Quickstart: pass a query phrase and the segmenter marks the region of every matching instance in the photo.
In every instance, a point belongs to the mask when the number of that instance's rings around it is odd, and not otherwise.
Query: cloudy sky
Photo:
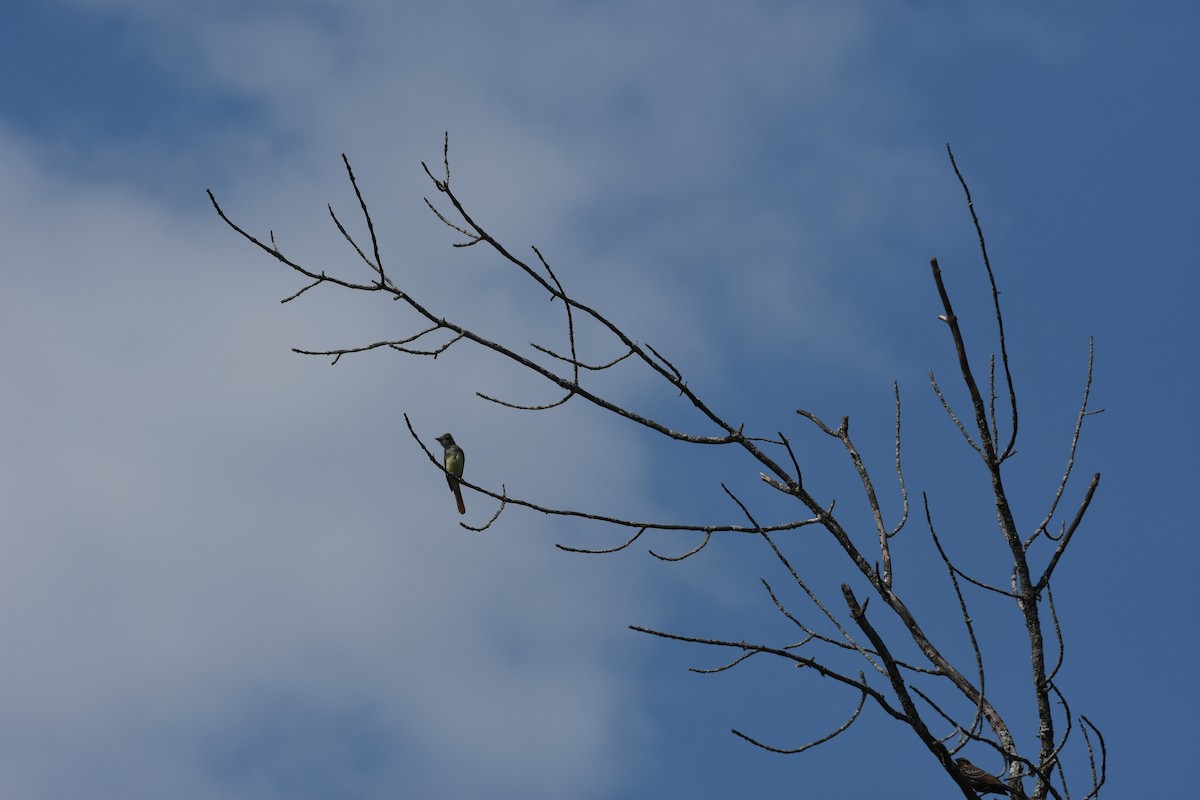
[[[233,219],[315,270],[364,281],[370,277],[329,221],[326,202],[363,236],[340,156],[350,157],[373,214],[390,277],[436,312],[517,347],[562,345],[561,311],[505,264],[441,225],[421,199],[439,200],[419,164],[439,167],[447,130],[455,187],[478,221],[519,255],[538,245],[569,289],[671,359],[712,406],[760,436],[783,431],[798,442],[810,487],[850,510],[858,500],[843,457],[794,414],[805,407],[833,422],[848,413],[894,518],[900,505],[890,483],[893,379],[904,397],[909,489],[928,493],[954,551],[991,581],[1006,581],[980,469],[927,385],[930,369],[949,384],[954,364],[927,264],[939,256],[980,366],[995,347],[974,229],[943,148],[950,142],[972,188],[1003,294],[1023,421],[1010,479],[1022,525],[1041,520],[1065,462],[1094,335],[1092,407],[1064,503],[1073,509],[1091,472],[1104,474],[1089,520],[1059,569],[1056,597],[1067,634],[1063,681],[1073,705],[1106,733],[1111,797],[1179,797],[1192,783],[1153,762],[1190,758],[1196,712],[1195,462],[1197,227],[1196,9],[1190,2],[1073,4],[912,2],[385,2],[381,0],[14,0],[0,28],[0,221],[4,283],[0,296],[0,795],[11,798],[627,798],[936,795],[949,785],[904,729],[871,708],[851,731],[815,752],[789,757],[759,751],[728,733],[734,727],[780,747],[797,747],[841,723],[857,698],[767,661],[707,677],[688,672],[731,656],[635,634],[627,625],[785,644],[798,638],[765,596],[760,577],[787,591],[785,574],[758,539],[723,540],[679,565],[650,558],[691,549],[694,538],[660,533],[613,557],[568,555],[553,546],[613,547],[619,533],[509,509],[485,535],[463,530],[443,482],[406,432],[404,413],[427,443],[449,428],[468,451],[468,478],[538,502],[667,522],[740,522],[722,480],[771,522],[805,516],[758,481],[756,465],[732,452],[688,451],[575,403],[537,415],[482,402],[476,391],[531,405],[557,399],[552,386],[461,343],[434,361],[377,351],[330,362],[290,351],[353,346],[415,334],[419,322],[388,298],[321,287],[283,305],[305,283],[220,224],[204,192],[210,188]],[[896,577],[955,649],[964,645],[927,533],[915,519],[903,535]],[[670,391],[632,367],[595,380],[599,390],[691,433],[714,433]],[[832,600],[845,571],[826,546],[794,538],[785,545]],[[1026,668],[1017,643],[992,649],[991,689],[1018,698]],[[588,329],[585,358],[599,363],[621,352]],[[484,522],[495,506],[468,492],[468,523]],[[1002,619],[1003,606],[978,596],[980,620]],[[1014,699],[1015,728],[1028,735],[1028,707]]]

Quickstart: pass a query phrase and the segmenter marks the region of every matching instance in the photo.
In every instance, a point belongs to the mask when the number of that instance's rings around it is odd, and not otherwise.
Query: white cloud
[[[468,417],[460,399],[429,398],[397,376],[395,358],[368,356],[335,369],[287,352],[295,337],[342,340],[346,311],[276,305],[296,284],[266,259],[257,259],[212,218],[163,209],[120,188],[74,185],[35,168],[39,151],[5,140],[6,257],[13,266],[3,304],[6,370],[17,390],[6,395],[0,623],[6,643],[4,707],[10,730],[31,748],[26,797],[89,791],[123,797],[236,795],[207,762],[214,744],[186,731],[254,731],[257,713],[232,702],[277,693],[293,705],[371,710],[379,730],[429,761],[428,773],[374,775],[383,789],[448,779],[466,795],[494,785],[580,795],[579,781],[602,786],[606,769],[594,760],[637,724],[636,697],[612,671],[621,658],[604,655],[633,607],[650,599],[635,583],[620,594],[549,549],[545,524],[533,520],[481,537],[458,530],[441,479],[416,457],[399,416],[407,406],[425,426]],[[517,478],[538,466],[536,454],[515,449],[502,459],[488,458],[482,429],[471,435],[473,475],[506,462]],[[60,771],[45,751],[77,764],[78,773]],[[528,783],[546,755],[557,770]],[[581,438],[593,454],[612,446]]]

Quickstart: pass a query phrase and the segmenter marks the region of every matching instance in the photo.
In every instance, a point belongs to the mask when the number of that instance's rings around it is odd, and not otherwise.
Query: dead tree
[[[862,500],[873,521],[872,531],[853,530],[835,503],[812,495],[805,487],[804,466],[784,432],[751,432],[718,413],[686,379],[683,370],[649,344],[639,342],[600,311],[569,292],[550,262],[533,246],[531,260],[518,257],[474,219],[452,186],[447,137],[440,172],[421,166],[448,207],[425,201],[440,221],[463,238],[454,247],[485,246],[515,270],[516,279],[531,281],[563,308],[563,349],[531,343],[531,350],[486,337],[415,298],[385,270],[372,217],[348,159],[342,156],[370,242],[362,248],[330,206],[332,222],[368,269],[366,280],[335,276],[284,255],[272,232],[264,242],[231,220],[209,192],[216,214],[240,236],[308,280],[286,303],[319,286],[386,294],[410,308],[417,325],[401,338],[344,349],[294,352],[334,358],[379,349],[433,358],[451,347],[472,343],[556,386],[560,396],[539,405],[517,404],[479,392],[482,399],[521,411],[545,410],[577,399],[659,435],[691,445],[738,448],[761,465],[760,480],[800,505],[800,516],[784,523],[763,524],[743,499],[721,484],[739,521],[707,524],[636,520],[611,514],[556,507],[541,499],[511,496],[503,485],[489,487],[462,480],[460,485],[495,502],[495,512],[473,531],[491,527],[511,505],[546,515],[579,518],[625,533],[614,546],[602,549],[557,546],[578,553],[615,553],[648,534],[693,534],[700,543],[680,555],[656,557],[676,561],[698,555],[715,536],[746,533],[762,541],[795,589],[787,590],[811,606],[806,616],[789,607],[782,592],[763,580],[772,603],[797,632],[799,642],[764,643],[700,637],[630,626],[648,635],[733,651],[734,659],[706,672],[727,671],[755,656],[782,659],[845,688],[857,700],[845,724],[799,747],[776,747],[734,729],[740,738],[772,752],[799,754],[848,730],[868,702],[908,727],[968,799],[983,791],[1042,800],[1071,798],[1063,753],[1077,727],[1089,767],[1083,800],[1096,798],[1105,781],[1106,749],[1099,729],[1084,715],[1074,715],[1056,678],[1065,658],[1050,581],[1080,527],[1100,479],[1093,474],[1069,519],[1060,516],[1084,420],[1099,411],[1088,407],[1093,369],[1090,347],[1083,395],[1063,472],[1040,523],[1032,530],[1020,530],[1005,485],[1005,467],[1015,452],[1020,417],[996,281],[969,189],[947,146],[950,163],[966,197],[991,293],[998,350],[981,382],[936,259],[931,260],[931,273],[970,408],[956,410],[931,371],[930,383],[946,414],[981,461],[989,480],[997,531],[1011,557],[1007,587],[971,576],[955,564],[953,543],[939,536],[927,495],[922,495],[923,517],[962,619],[973,657],[971,664],[953,664],[946,646],[963,633],[926,630],[893,585],[892,542],[909,518],[909,501],[901,461],[900,391],[895,383],[895,474],[903,511],[895,524],[887,524],[874,479],[852,437],[848,416],[832,426],[803,408],[796,412],[842,448],[862,487]],[[979,631],[968,608],[968,596],[977,591],[1001,596],[1026,629],[1030,671],[1026,677],[1036,714],[1031,741],[1018,741],[1008,721],[1016,711],[1001,711],[989,697]],[[703,421],[696,431],[677,430],[605,395],[593,375],[633,364],[650,380],[665,382]],[[796,564],[797,531],[821,529],[846,556],[841,605],[820,598]],[[595,364],[577,350],[577,329],[589,325],[609,339],[611,351]],[[970,746],[978,761],[990,751],[1001,756],[1003,781],[956,756]],[[435,469],[444,469],[405,415],[409,433]],[[866,587],[862,596],[851,588],[851,580]]]

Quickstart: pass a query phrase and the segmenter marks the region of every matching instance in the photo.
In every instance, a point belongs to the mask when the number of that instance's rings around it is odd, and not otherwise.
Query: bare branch
[[[1080,720],[1082,724],[1081,730],[1085,738],[1091,768],[1092,784],[1093,788],[1082,800],[1091,800],[1098,796],[1100,789],[1106,781],[1106,774],[1107,750],[1101,731],[1085,716],[1081,715]],[[1097,772],[1094,749],[1088,731],[1089,727],[1094,732],[1097,738],[1100,752],[1100,760],[1099,775]]]
[[[860,646],[835,616],[826,607],[801,577],[788,558],[784,555],[770,535],[770,529],[759,525],[742,501],[723,483],[722,488],[726,493],[739,507],[770,548],[778,560],[788,571],[795,583],[826,616],[853,648],[878,671],[883,675],[884,669],[871,658],[872,654]]]
[[[802,488],[802,471],[799,465],[794,451],[789,441],[783,433],[779,432],[780,440],[787,451],[794,468],[796,477],[796,484],[797,488]],[[829,512],[832,513],[832,508]]]
[[[212,190],[207,191],[209,199],[220,219],[233,230],[253,245],[287,266],[311,279],[316,283],[328,283],[350,289],[361,291],[377,291],[385,287],[378,284],[360,284],[328,276],[323,272],[317,273],[307,269],[285,257],[274,245],[268,245],[249,233],[232,221],[218,204]],[[307,290],[305,289],[288,298],[284,303]]]
[[[797,409],[796,413],[808,419],[816,425],[822,432],[831,437],[840,439],[844,431],[848,426],[848,417],[843,417],[840,424],[839,428],[835,430],[826,425],[822,420],[813,413],[803,409]]]
[[[1103,411],[1088,411],[1088,404],[1092,382],[1094,359],[1094,339],[1089,338],[1088,364],[1083,397],[1077,417],[1073,433],[1066,466],[1046,515],[1026,544],[1026,548],[1040,534],[1045,533],[1049,536],[1048,527],[1054,515],[1071,475],[1073,468],[1083,422],[1086,416]],[[1053,536],[1049,538],[1059,538]]]
[[[792,645],[787,649],[793,649],[814,640],[848,651],[853,651],[866,656],[877,657],[878,653],[867,647],[863,647],[851,638],[849,633],[843,630],[843,637],[850,641],[840,641],[812,630],[786,609],[772,588],[766,580],[761,580],[776,607],[784,616],[806,634],[805,640],[797,645]],[[900,668],[915,673],[930,675],[941,675],[940,671],[911,664],[897,659],[896,663]],[[815,595],[806,586],[802,586],[808,595],[827,617],[832,616]],[[882,674],[887,674],[874,660],[868,658],[874,668]],[[835,622],[835,626],[840,627],[840,623]]]
[[[662,555],[652,550],[649,551],[652,556],[661,561],[674,562],[682,561],[696,554],[706,547],[711,540],[712,531],[705,531],[705,535],[699,545],[692,549],[676,557],[670,557]]]
[[[935,257],[930,263],[938,293],[943,305],[944,314],[938,317],[949,326],[957,354],[960,372],[968,389],[975,415],[976,427],[981,439],[979,448],[987,464],[998,464],[998,459],[993,441],[993,436],[987,419],[986,408],[970,365],[962,332],[943,281],[941,271]]]
[[[335,356],[332,363],[336,364],[340,359],[342,355],[364,352],[383,347],[388,347],[401,352],[416,355],[426,355],[435,357],[445,351],[463,337],[457,335],[433,350],[418,350],[405,347],[404,345],[420,339],[428,334],[439,330],[441,326],[433,326],[402,340],[376,342],[371,344],[357,347],[327,350],[307,350],[299,348],[292,348],[293,352],[305,355],[312,355]]]
[[[922,495],[925,502],[926,517],[933,540],[944,563],[950,572],[952,578],[957,584],[956,577],[960,577],[969,583],[982,589],[1010,598],[1017,599],[1018,595],[1014,593],[986,583],[967,574],[952,562],[942,546],[930,520],[930,515],[927,496]]]
[[[771,654],[793,662],[798,666],[811,669],[822,676],[854,688],[869,695],[884,712],[896,719],[905,721],[904,715],[890,704],[885,696],[861,680],[856,680],[829,668],[813,659],[796,655],[784,649],[751,643],[696,637],[670,633],[634,625],[629,625],[631,630],[670,640],[738,649],[755,653]]]
[[[1015,392],[1009,379],[1010,399],[1013,405],[1013,434],[1003,453],[997,453],[993,431],[989,426],[986,409],[970,364],[961,328],[956,317],[937,262],[935,257],[930,262],[934,280],[945,313],[939,318],[947,323],[954,345],[961,375],[970,395],[984,463],[989,473],[996,513],[1001,533],[1013,558],[1014,593],[1018,595],[1018,608],[1023,616],[1030,645],[1033,691],[1036,703],[1039,723],[1037,733],[1040,744],[1038,763],[1045,763],[1054,747],[1053,714],[1046,678],[1043,634],[1036,589],[1033,585],[1029,566],[1003,482],[1001,465],[1011,452],[1015,442],[1017,421]],[[987,268],[989,281],[992,285],[995,313],[1002,337],[1003,329],[994,278],[989,262]],[[1034,796],[1044,796],[1048,782],[1044,774],[1040,772]],[[1002,359],[1007,375],[1008,360],[1001,340]],[[1015,747],[1002,735],[1007,750],[1015,754]]]
[[[889,540],[889,533],[883,521],[882,513],[872,481],[861,457],[849,434],[848,425],[848,418],[843,418],[842,424],[834,434],[843,444],[860,479],[874,523],[879,544],[882,567],[880,578],[884,585],[890,587],[892,583],[892,561]]]
[[[338,217],[331,204],[327,204],[327,208],[332,219],[339,231],[368,267],[378,274],[379,270],[378,265],[372,262],[353,238],[346,229]]]
[[[1055,665],[1049,672],[1047,679],[1052,682],[1061,668],[1065,659],[1065,646],[1060,623],[1054,602],[1052,590],[1049,583],[1046,583],[1045,589],[1048,605],[1050,611],[1056,638],[1058,653]]]
[[[1042,575],[1035,586],[1035,591],[1039,592],[1046,587],[1054,570],[1066,548],[1069,544],[1082,519],[1088,508],[1100,481],[1100,473],[1095,473],[1092,478],[1074,518],[1064,533]]]
[[[1057,686],[1052,683],[1051,688],[1064,710],[1064,719],[1066,723],[1065,729],[1059,742],[1051,754],[1050,761],[1046,764],[1053,764],[1058,762],[1059,755],[1067,743],[1073,730],[1072,723],[1072,715],[1068,702]]]
[[[557,543],[554,545],[559,549],[568,552],[590,554],[610,554],[618,552],[628,547],[644,534],[647,528],[642,527],[636,532],[633,537],[622,544],[612,548],[606,549],[595,549],[577,548]]]
[[[675,382],[682,383],[683,378],[681,373],[673,364],[647,343],[646,347],[669,371]],[[680,386],[681,392],[684,387]]]
[[[591,365],[570,357],[563,356],[549,349],[534,343],[529,343],[532,347],[555,359],[568,363],[585,370],[594,371],[602,371],[610,368],[630,357],[634,352],[628,351],[624,354],[608,362],[597,365]]]
[[[980,249],[991,288],[994,308],[994,317],[997,323],[1002,365],[1003,365],[1011,410],[1011,433],[1010,438],[999,458],[1000,462],[1005,460],[1012,452],[1017,437],[1018,425],[1018,404],[1007,353],[1003,319],[999,302],[999,293],[986,247],[983,231],[974,207],[969,188],[957,165],[951,147],[947,143],[946,148],[952,167],[963,189],[978,238]]]
[[[930,370],[929,378],[936,395],[941,402],[945,411],[956,425],[963,436],[971,448],[982,455],[983,453],[982,449],[975,441],[959,418],[956,414],[943,394],[941,389],[937,382],[933,372]]]
[[[323,274],[312,282],[291,295],[280,301],[283,304],[290,302],[311,289],[319,285],[325,281]]]
[[[714,674],[730,670],[756,655],[760,654],[760,651],[752,650],[742,654],[730,662],[714,668],[704,669],[703,668],[689,667],[687,671],[697,674]]]
[[[749,736],[736,729],[731,729],[732,733],[756,746],[769,751],[782,754],[797,754],[828,741],[832,739],[849,728],[859,716],[867,698],[867,694],[863,692],[854,710],[846,722],[826,735],[796,748],[784,749],[771,746]],[[865,679],[860,672],[860,679]]]
[[[335,214],[331,205],[328,206],[329,212],[339,230],[356,251],[365,263],[378,274],[381,286],[393,286],[385,274],[374,224],[367,205],[347,156],[343,152],[342,157],[348,177],[357,197],[362,215],[367,226],[375,261],[371,261],[348,233]]]
[[[557,295],[552,295],[551,299],[562,299],[565,312],[570,356],[569,362],[572,364],[573,382],[578,385],[579,379],[579,367],[575,335],[574,320],[571,303],[565,301],[566,294],[562,284],[545,258],[536,246],[532,248],[546,272],[557,289]]]
[[[983,715],[983,699],[985,695],[985,673],[981,653],[975,633],[973,622],[960,586],[958,582],[959,571],[954,567],[939,540],[933,524],[927,496],[923,493],[923,500],[927,525],[939,554],[947,568],[958,603],[964,624],[966,628],[976,664],[978,688],[977,709],[977,715]],[[974,722],[970,730],[975,731]]]
[[[977,731],[981,729],[982,723],[982,712],[976,707],[975,716],[970,726],[965,726],[956,720],[929,696],[914,684],[909,683],[909,689],[931,707],[933,711],[951,726],[951,732],[938,739],[944,743],[953,738],[958,740],[958,744],[951,752],[956,752],[969,740],[984,742],[994,747],[997,751],[1002,752],[1000,746],[994,742],[978,735]]]
[[[573,390],[569,390],[559,399],[545,404],[531,405],[521,404],[505,401],[499,399],[478,391],[474,394],[482,399],[510,409],[530,411],[542,411],[561,406],[575,396],[576,392]]]
[[[951,757],[946,747],[929,730],[914,703],[897,665],[883,639],[867,619],[865,606],[859,604],[848,584],[842,584],[842,592],[852,618],[859,626],[880,656],[903,714],[902,719],[957,782],[968,798],[974,797],[969,785],[952,767]]]
[[[898,382],[893,382],[896,408],[895,439],[895,466],[902,502],[902,514],[901,518],[894,528],[887,535],[889,539],[900,532],[906,524],[909,514],[909,500],[901,463],[901,406]]]
[[[752,534],[792,530],[812,524],[813,520],[802,520],[761,527],[756,526],[750,527],[734,525],[699,525],[637,521],[574,510],[553,508],[510,496],[505,492],[497,492],[467,481],[460,477],[458,481],[461,487],[468,488],[507,505],[520,506],[550,516],[559,516],[591,520],[620,527],[643,528],[648,530],[714,533],[720,532],[729,533]],[[410,435],[418,444],[430,462],[443,472],[445,468],[418,436],[407,414],[403,416]]]
[[[455,247],[468,247],[479,243],[483,238],[452,222],[427,198],[423,198],[426,205],[443,224],[468,238],[467,242],[454,244]],[[428,168],[426,170],[428,174]]]

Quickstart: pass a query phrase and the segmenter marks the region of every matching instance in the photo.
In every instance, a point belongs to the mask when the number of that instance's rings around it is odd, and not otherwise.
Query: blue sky
[[[0,28],[0,233],[5,241],[0,409],[0,794],[16,798],[733,797],[935,796],[949,784],[903,729],[874,710],[825,748],[791,758],[758,751],[728,733],[734,727],[786,748],[815,738],[844,719],[856,700],[775,663],[700,677],[726,655],[638,636],[630,623],[703,636],[793,641],[758,580],[786,583],[761,542],[729,539],[676,566],[656,562],[638,545],[614,557],[569,556],[552,545],[613,546],[611,532],[512,512],[484,536],[462,531],[443,485],[404,432],[403,412],[428,439],[449,428],[469,451],[469,478],[536,500],[664,520],[737,522],[722,480],[772,521],[799,515],[759,482],[754,464],[725,452],[689,452],[573,404],[548,414],[519,414],[479,401],[476,390],[529,403],[554,399],[545,386],[463,346],[430,363],[377,352],[329,363],[291,353],[410,335],[414,322],[381,298],[319,290],[281,306],[303,284],[220,225],[203,192],[210,187],[235,220],[318,268],[364,278],[327,218],[325,202],[354,219],[339,154],[348,153],[371,205],[391,274],[416,296],[506,342],[556,341],[554,309],[479,248],[462,251],[425,208],[421,160],[436,163],[449,130],[455,186],[479,220],[517,253],[536,243],[571,290],[671,358],[712,405],[767,436],[781,429],[801,445],[808,484],[850,509],[856,492],[844,460],[793,413],[806,407],[832,422],[849,413],[865,457],[885,476],[891,459],[891,381],[903,391],[909,489],[929,492],[941,533],[980,574],[1004,583],[980,471],[928,388],[929,369],[949,383],[954,364],[927,266],[939,257],[978,363],[991,351],[988,299],[968,214],[943,149],[950,141],[972,188],[1002,290],[1023,417],[1010,483],[1022,525],[1037,524],[1063,467],[1093,335],[1097,351],[1092,406],[1065,503],[1073,507],[1092,471],[1104,475],[1087,524],[1059,569],[1055,593],[1068,638],[1063,679],[1074,709],[1099,723],[1109,743],[1109,797],[1180,797],[1191,783],[1156,768],[1162,759],[1188,761],[1198,696],[1185,670],[1197,659],[1194,414],[1197,276],[1197,12],[1192,4],[867,2],[613,3],[162,2],[158,0],[16,0]],[[897,581],[955,646],[964,646],[924,529],[913,520],[897,558]],[[980,596],[974,613],[998,626],[989,681],[1025,736],[1021,650],[998,603]],[[689,431],[710,432],[672,396],[630,369],[598,386]],[[819,542],[789,541],[818,588],[834,598],[845,567]],[[665,535],[647,546],[680,553],[695,542]],[[468,493],[469,520],[482,521],[492,509]],[[594,360],[617,353],[587,333]]]

